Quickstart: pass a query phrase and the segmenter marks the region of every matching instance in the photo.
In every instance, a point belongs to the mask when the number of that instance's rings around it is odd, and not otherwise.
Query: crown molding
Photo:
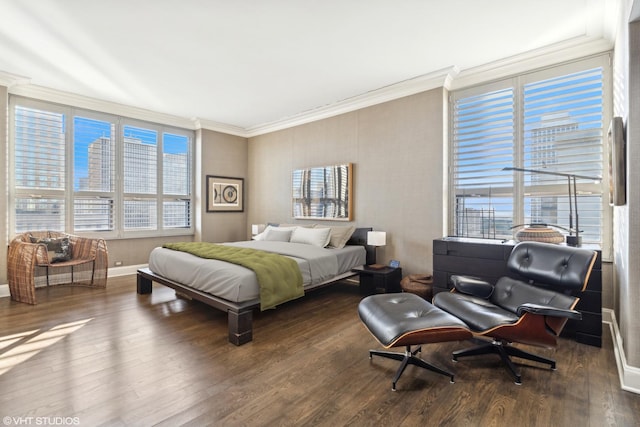
[[[443,87],[448,90],[455,90],[496,80],[529,71],[606,52],[613,49],[614,41],[604,38],[585,35],[489,63],[463,70],[453,66],[388,86],[332,104],[311,110],[276,121],[245,129],[245,137],[252,137],[324,119],[415,94],[439,87]]]
[[[204,129],[219,132],[226,134],[247,138],[248,134],[246,129],[241,127],[218,122],[206,119],[198,118],[194,119],[195,129]]]
[[[16,85],[21,85],[28,84],[31,80],[27,77],[14,74],[3,71],[0,70],[0,85],[5,87],[10,88]]]
[[[279,120],[246,129],[246,137],[252,137],[332,117],[368,107],[444,86],[449,84],[458,72],[457,67],[449,67],[444,69],[420,76],[387,86],[331,104],[310,110]]]
[[[550,45],[479,66],[463,70],[453,79],[449,88],[451,91],[489,82],[537,69],[548,67],[560,63],[579,59],[613,50],[614,42],[601,37],[581,36],[563,42]]]
[[[206,129],[247,138],[247,133],[244,128],[199,118],[187,118],[118,103],[85,96],[31,84],[29,78],[14,75],[0,71],[0,85],[7,86],[10,94],[51,102],[107,113],[123,116],[134,119],[169,125],[192,130]]]
[[[85,96],[31,84],[19,84],[9,87],[9,93],[12,94],[86,109],[96,111],[118,115],[140,120],[164,124],[193,130],[196,129],[194,120],[182,117],[118,103]]]

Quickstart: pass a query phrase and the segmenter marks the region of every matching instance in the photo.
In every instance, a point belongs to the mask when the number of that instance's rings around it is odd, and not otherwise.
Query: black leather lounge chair
[[[515,378],[516,384],[521,384],[521,375],[510,357],[517,357],[550,365],[552,370],[557,366],[554,360],[539,356],[515,347],[510,343],[521,343],[534,346],[553,347],[557,346],[557,339],[568,319],[581,319],[581,313],[574,310],[579,298],[570,295],[571,291],[584,290],[597,256],[596,252],[586,249],[534,242],[523,242],[515,246],[507,262],[509,270],[521,278],[501,277],[494,286],[478,279],[462,276],[452,276],[453,292],[441,292],[434,297],[433,304],[464,321],[476,337],[489,338],[488,342],[477,347],[453,352],[453,359],[489,353],[497,353]]]

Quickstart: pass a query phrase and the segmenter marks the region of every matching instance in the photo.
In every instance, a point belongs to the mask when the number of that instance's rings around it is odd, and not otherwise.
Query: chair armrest
[[[46,245],[38,243],[32,243],[15,240],[10,243],[9,250],[12,254],[10,262],[14,268],[19,265],[28,266],[38,265],[42,266],[49,265],[49,259]]]
[[[562,317],[570,319],[581,320],[582,316],[580,312],[576,310],[555,308],[555,307],[548,306],[530,303],[524,303],[518,307],[517,313],[520,317],[523,313],[528,312],[544,316]]]
[[[494,287],[488,282],[474,277],[454,275],[455,276],[451,276],[451,281],[456,291],[485,299],[488,299],[492,295]]]
[[[71,244],[72,259],[77,260],[91,260],[95,259],[97,250],[99,244],[102,239],[97,239],[86,237],[81,237],[74,235],[69,235],[70,244]]]

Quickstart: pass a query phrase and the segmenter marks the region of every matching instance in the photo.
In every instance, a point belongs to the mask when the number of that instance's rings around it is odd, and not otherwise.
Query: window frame
[[[16,234],[16,198],[36,194],[61,196],[65,202],[64,232],[87,237],[99,237],[107,239],[123,239],[189,235],[195,234],[195,160],[196,138],[195,131],[177,126],[147,121],[84,108],[10,94],[9,99],[9,138],[8,157],[9,169],[8,173],[9,189],[8,223],[10,235]],[[74,230],[74,201],[77,196],[101,197],[107,192],[83,191],[75,192],[74,181],[74,120],[76,116],[95,120],[108,121],[115,124],[115,157],[113,203],[113,230]],[[15,161],[16,143],[15,115],[17,106],[52,111],[65,115],[65,183],[64,190],[22,190],[16,188],[16,174],[18,166]],[[154,199],[157,207],[157,220],[155,229],[124,230],[124,147],[123,128],[128,125],[156,130],[158,137],[156,155],[156,192],[147,196]],[[165,133],[188,137],[188,188],[189,194],[180,195],[164,194],[162,182],[163,172],[163,151],[162,140]],[[163,202],[168,199],[189,200],[189,227],[164,227],[163,216]]]
[[[608,165],[608,146],[607,129],[612,117],[612,72],[609,53],[605,53],[562,63],[513,75],[503,78],[453,90],[449,93],[448,152],[450,166],[447,177],[449,187],[447,229],[449,235],[455,235],[456,223],[456,193],[455,189],[456,175],[455,164],[456,160],[455,145],[455,100],[509,88],[513,88],[514,163],[514,167],[525,167],[517,162],[524,157],[524,87],[528,84],[599,67],[602,67],[602,82],[603,86],[602,103],[602,174],[600,184],[579,184],[578,190],[584,189],[591,190],[597,187],[601,200],[602,221],[600,225],[602,240],[600,244],[604,260],[610,260],[612,252],[612,210],[609,204],[608,190],[609,186]],[[513,224],[523,224],[525,220],[525,178],[523,173],[514,174],[514,187],[506,189],[493,189],[493,195],[500,198],[500,191],[513,199]],[[558,192],[566,191],[566,185],[557,185]]]

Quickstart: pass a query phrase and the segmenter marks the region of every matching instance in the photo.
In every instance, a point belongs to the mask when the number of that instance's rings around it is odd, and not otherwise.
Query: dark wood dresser
[[[469,275],[478,277],[494,284],[499,277],[506,276],[518,278],[517,274],[512,273],[507,270],[506,262],[516,242],[488,239],[447,237],[433,240],[433,294],[451,289],[449,278],[453,275]],[[601,252],[600,248],[594,245],[584,245],[584,247],[598,251],[598,257],[585,291],[573,294],[581,298],[576,308],[582,313],[582,321],[568,320],[561,336],[572,338],[581,343],[602,347],[602,281]]]

